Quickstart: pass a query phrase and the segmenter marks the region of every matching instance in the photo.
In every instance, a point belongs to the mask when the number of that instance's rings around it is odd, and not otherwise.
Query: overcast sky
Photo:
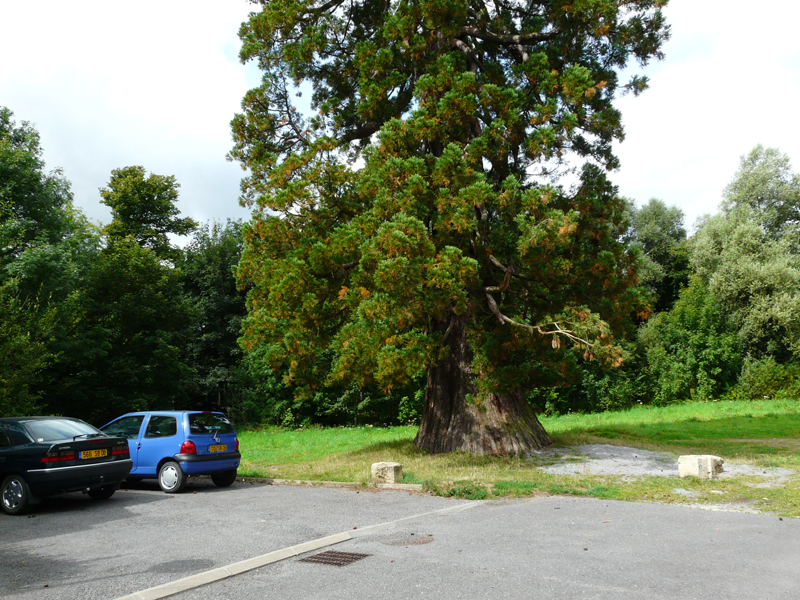
[[[112,169],[137,164],[159,175],[175,175],[181,185],[180,210],[200,222],[248,217],[248,211],[238,205],[239,166],[224,159],[231,145],[229,123],[245,91],[259,82],[259,72],[238,62],[238,27],[254,7],[243,0],[140,0],[136,2],[40,0],[36,1],[0,0],[3,25],[0,37],[0,104],[13,110],[16,119],[32,122],[40,133],[48,170],[60,166],[72,184],[76,203],[93,221],[108,222],[109,210],[99,202],[98,188],[106,186]],[[619,99],[627,139],[616,147],[623,167],[611,176],[622,194],[642,204],[653,196],[684,210],[689,229],[700,215],[716,212],[721,193],[738,166],[739,158],[759,143],[778,148],[792,158],[795,171],[800,165],[800,129],[796,123],[795,103],[800,94],[800,39],[795,31],[800,18],[800,3],[784,0],[764,0],[757,6],[741,0],[672,0],[666,11],[673,38],[665,45],[666,60],[649,65],[644,71],[651,79],[650,89],[640,96]]]

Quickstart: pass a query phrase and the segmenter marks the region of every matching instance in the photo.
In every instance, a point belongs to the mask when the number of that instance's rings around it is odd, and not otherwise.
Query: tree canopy
[[[407,384],[419,371],[428,370],[426,402],[417,444],[430,451],[467,450],[480,453],[519,453],[550,442],[522,391],[544,367],[556,368],[565,351],[619,365],[622,355],[614,343],[632,314],[648,310],[633,272],[633,258],[620,241],[625,225],[625,206],[602,171],[618,166],[611,144],[624,133],[613,100],[622,91],[640,92],[647,83],[642,77],[621,82],[618,74],[633,58],[641,63],[657,57],[668,32],[661,10],[665,0],[598,0],[593,2],[434,0],[372,2],[365,0],[262,0],[260,9],[241,27],[242,60],[256,60],[264,72],[263,84],[247,93],[232,125],[235,145],[230,155],[251,172],[242,184],[243,200],[257,210],[248,228],[239,278],[251,284],[243,341],[245,348],[267,348],[263,358],[310,392],[322,383],[353,382],[390,389]],[[553,181],[564,172],[568,155],[584,162],[578,183],[568,190]],[[307,111],[293,94],[311,87]]]
[[[26,249],[34,245],[53,243],[60,240],[70,225],[67,213],[71,207],[72,197],[69,184],[60,171],[46,172],[38,132],[30,123],[23,121],[18,125],[13,119],[13,114],[8,108],[0,107],[0,267],[5,267]]]
[[[800,357],[800,256],[797,233],[800,218],[800,175],[792,173],[788,157],[777,150],[759,145],[741,159],[739,169],[725,190],[721,213],[706,219],[691,242],[691,265],[728,313],[738,331],[742,348],[754,358],[773,357],[782,362]]]
[[[245,292],[237,288],[234,271],[239,261],[243,242],[241,221],[229,221],[225,224],[216,223],[199,227],[194,233],[192,241],[184,248],[179,264],[184,295],[197,314],[187,339],[185,350],[188,362],[194,370],[190,394],[193,402],[200,406],[223,410],[230,415],[241,405],[239,382],[244,376],[241,358],[243,352],[238,344],[242,318],[246,315]]]
[[[112,209],[112,220],[104,231],[110,238],[123,238],[131,235],[142,247],[153,250],[161,259],[177,257],[167,234],[185,235],[190,233],[197,227],[197,223],[190,218],[178,218],[180,212],[176,205],[179,185],[174,176],[148,175],[142,166],[131,166],[113,170],[107,188],[100,189],[101,201]]]
[[[770,237],[776,238],[788,230],[796,230],[800,223],[800,174],[792,172],[789,157],[775,148],[765,148],[759,144],[750,153],[741,157],[739,167],[731,182],[724,190],[724,200],[721,206],[726,214],[741,208],[749,208],[754,216]]]
[[[660,200],[652,198],[640,208],[631,207],[631,228],[629,234],[632,242],[641,248],[642,254],[639,272],[641,281],[650,286],[656,297],[655,311],[659,312],[670,309],[677,299],[680,289],[688,283],[689,274],[688,253],[683,211],[675,207],[668,207]]]

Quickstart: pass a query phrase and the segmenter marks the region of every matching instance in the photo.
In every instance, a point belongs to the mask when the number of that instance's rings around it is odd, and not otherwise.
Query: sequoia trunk
[[[480,401],[476,401],[474,379],[471,365],[473,357],[467,338],[464,322],[460,321],[453,326],[447,339],[449,354],[429,369],[425,398],[425,406],[420,426],[414,443],[422,449],[432,453],[460,451],[483,455],[516,455],[540,449],[551,444],[551,440],[521,390],[513,390],[500,394],[489,394]]]

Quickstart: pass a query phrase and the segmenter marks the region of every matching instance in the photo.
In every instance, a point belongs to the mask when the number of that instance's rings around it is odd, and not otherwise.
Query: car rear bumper
[[[77,491],[111,485],[118,486],[129,474],[133,465],[131,459],[123,459],[109,462],[28,470],[26,474],[26,479],[32,493],[38,496],[43,496],[65,492]]]
[[[237,469],[242,455],[238,452],[226,452],[224,453],[202,454],[176,454],[173,458],[179,462],[184,472],[191,475],[206,474],[222,471]]]

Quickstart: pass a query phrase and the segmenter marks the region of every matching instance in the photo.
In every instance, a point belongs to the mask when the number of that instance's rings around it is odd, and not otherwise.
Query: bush
[[[605,369],[596,361],[582,361],[575,365],[568,384],[555,387],[537,387],[530,390],[527,395],[530,404],[539,412],[546,415],[558,415],[572,413],[583,413],[625,409],[642,403],[645,391],[640,380],[641,362],[639,357],[630,355],[620,368]]]
[[[794,364],[778,364],[772,356],[758,360],[748,357],[745,361],[740,375],[736,385],[728,394],[728,399],[745,400],[751,400],[800,397],[800,365]]]
[[[639,339],[646,363],[643,374],[653,405],[665,405],[688,400],[707,400],[721,396],[737,379],[742,365],[741,350],[736,331],[731,327],[723,310],[704,283],[698,278],[693,278],[688,287],[681,291],[679,299],[670,313],[658,313],[640,328]]]
[[[387,393],[374,387],[359,388],[355,383],[348,387],[340,386],[320,386],[313,390],[286,382],[287,368],[273,370],[263,352],[263,348],[257,348],[245,353],[245,362],[251,378],[251,384],[243,392],[243,420],[249,424],[272,424],[290,428],[313,425],[327,426],[378,425],[409,425],[418,423],[423,409],[425,380],[424,374],[413,381],[413,387]]]

